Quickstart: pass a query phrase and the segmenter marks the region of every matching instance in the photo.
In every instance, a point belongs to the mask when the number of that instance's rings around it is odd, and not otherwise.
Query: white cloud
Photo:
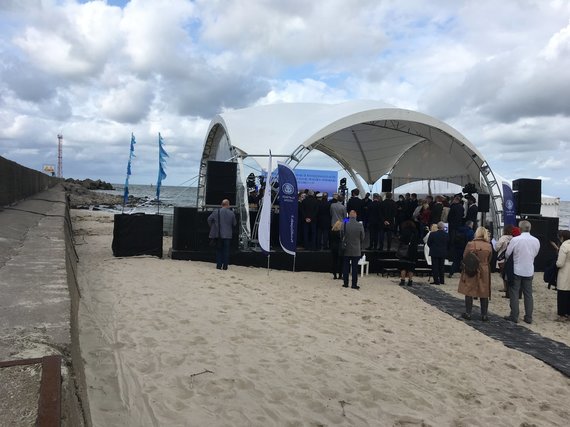
[[[101,102],[101,110],[106,117],[119,122],[136,123],[145,118],[150,108],[153,98],[153,94],[152,89],[149,83],[129,77],[122,87],[111,89],[103,98]]]
[[[544,176],[547,192],[570,194],[562,185],[570,144],[570,3],[563,1],[480,1],[432,0],[427,8],[423,0],[333,0],[319,3],[300,0],[133,0],[121,9],[105,1],[41,0],[0,2],[0,154],[36,169],[44,163],[55,163],[57,133],[64,132],[64,171],[71,176],[122,180],[131,131],[137,136],[137,171],[143,183],[153,182],[156,174],[156,134],[161,131],[169,149],[169,183],[180,183],[196,172],[208,123],[215,114],[223,110],[277,102],[340,102],[350,99],[378,99],[402,108],[417,109],[450,124],[472,141],[498,172],[511,177]]]

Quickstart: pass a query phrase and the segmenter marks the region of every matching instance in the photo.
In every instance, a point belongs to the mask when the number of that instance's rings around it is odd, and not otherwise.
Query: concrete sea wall
[[[75,251],[68,201],[62,185],[53,186],[61,181],[0,158],[0,290],[2,294],[0,301],[0,361],[17,360],[55,355],[62,356],[62,413],[61,426],[91,426],[91,421],[82,359],[79,345],[78,314],[80,295],[76,274],[78,260]],[[22,402],[34,411],[37,406],[37,402]],[[12,387],[17,390],[17,384],[3,384],[2,387]]]
[[[0,207],[5,206],[52,187],[62,180],[47,175],[46,174],[32,169],[27,168],[7,159],[0,157]]]

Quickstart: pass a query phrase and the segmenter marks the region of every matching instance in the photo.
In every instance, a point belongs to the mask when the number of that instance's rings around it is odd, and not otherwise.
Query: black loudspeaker
[[[216,250],[209,246],[209,227],[207,220],[212,211],[200,211],[196,208],[186,207],[174,207],[173,234],[172,249],[178,251],[203,251]],[[238,247],[239,238],[238,233],[239,227],[235,227],[231,247],[235,251]],[[238,225],[239,223],[239,215],[236,214],[236,219]]]
[[[163,215],[157,215],[135,214],[130,215],[126,214],[116,214],[114,217],[114,225],[112,247],[113,255],[117,257],[121,257],[141,255],[147,255],[156,256],[162,258],[163,236]]]
[[[534,261],[535,271],[542,271],[556,258],[557,254],[556,250],[551,246],[550,241],[556,242],[559,225],[559,218],[549,217],[540,217],[536,218],[530,217],[525,218],[531,223],[531,229],[530,234],[537,238],[540,242],[540,249],[538,254]]]
[[[513,191],[525,191],[529,193],[538,193],[540,196],[541,190],[541,179],[535,179],[521,178],[519,179],[513,180],[512,185],[513,183]]]
[[[392,179],[382,179],[381,190],[381,192],[385,193],[388,192],[392,192]]]
[[[541,204],[540,197],[538,202],[532,201],[534,202],[529,201],[528,196],[523,192],[519,191],[513,193],[515,206],[515,211],[517,215],[540,215],[541,208]]]
[[[236,187],[237,163],[231,162],[208,161],[206,174],[205,197],[205,201],[206,205],[217,206],[221,205],[222,200],[227,199],[230,201],[230,205],[236,205]]]
[[[191,250],[192,247],[191,242],[193,238],[194,228],[196,224],[197,212],[198,212],[197,208],[189,207],[174,207],[173,230],[172,248],[176,250]]]
[[[541,179],[518,179],[513,181],[513,187],[516,213],[519,215],[540,215],[541,201]]]
[[[485,212],[485,213],[489,212],[490,208],[490,195],[488,194],[478,194],[477,204],[478,208],[478,212]]]

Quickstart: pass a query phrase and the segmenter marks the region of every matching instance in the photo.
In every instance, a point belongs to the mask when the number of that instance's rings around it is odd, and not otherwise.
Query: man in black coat
[[[330,205],[328,199],[328,193],[324,192],[321,195],[318,205],[317,233],[317,250],[329,248],[329,233],[331,229],[331,222]]]
[[[435,203],[431,206],[430,225],[439,223],[441,221],[443,210],[442,196],[436,196]]]
[[[354,210],[357,215],[357,221],[362,221],[363,207],[363,202],[361,198],[360,200],[359,193],[359,189],[353,189],[351,192],[351,196],[347,203],[346,208],[347,212]]]
[[[303,239],[306,250],[316,250],[317,236],[317,217],[319,208],[317,199],[315,197],[313,191],[309,190],[306,197],[301,203],[301,219],[303,226]]]
[[[455,195],[450,206],[450,208],[447,219],[449,228],[449,234],[451,235],[463,224],[464,216],[464,209],[461,197],[460,195]]]
[[[429,247],[429,253],[432,263],[432,273],[435,285],[444,285],[444,273],[445,261],[448,251],[449,237],[446,231],[444,230],[445,224],[440,221],[437,225],[438,230],[429,234],[427,244]]]
[[[467,196],[468,207],[467,212],[465,218],[467,222],[469,220],[473,222],[473,229],[476,230],[478,225],[478,207],[475,200],[474,196],[470,195]]]
[[[366,250],[374,250],[378,248],[378,241],[380,230],[380,226],[383,225],[383,219],[381,213],[381,196],[377,193],[373,193],[373,199],[368,212],[369,214],[369,246]]]
[[[392,198],[392,192],[385,193],[385,200],[381,204],[381,214],[383,221],[383,226],[381,225],[379,245],[381,251],[383,248],[384,236],[386,236],[387,242],[387,250],[391,250],[392,239],[392,235],[395,230],[396,222],[397,208],[397,204]]]

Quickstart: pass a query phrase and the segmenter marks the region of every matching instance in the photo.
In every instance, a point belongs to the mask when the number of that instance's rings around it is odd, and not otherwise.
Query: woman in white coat
[[[570,231],[566,230],[561,230],[559,233],[560,240],[562,242],[559,249],[556,265],[558,267],[557,284],[557,312],[561,319],[562,320],[570,318]]]

